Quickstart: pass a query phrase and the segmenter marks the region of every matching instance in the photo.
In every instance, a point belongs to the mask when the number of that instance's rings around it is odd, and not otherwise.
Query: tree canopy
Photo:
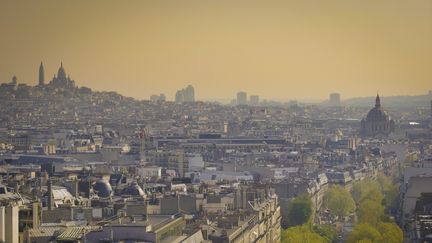
[[[336,242],[336,240],[337,234],[335,229],[330,225],[325,225],[314,225],[313,227],[313,231],[318,234],[325,239],[327,243],[331,243]]]
[[[285,227],[290,227],[304,224],[310,221],[313,215],[312,202],[310,198],[307,194],[303,194],[296,197],[289,203],[287,213],[286,219],[282,226]]]
[[[347,241],[349,243],[369,242],[376,243],[403,243],[403,233],[401,229],[397,225],[393,223],[380,223],[375,227],[369,224],[365,223],[361,223],[357,225],[349,235]]]
[[[394,204],[398,195],[398,186],[392,184],[390,179],[382,174],[378,176],[377,181],[367,180],[355,183],[353,187],[352,193],[358,206],[357,214],[359,225],[358,223],[348,237],[347,243],[356,242],[374,242],[382,243],[386,242],[395,243],[403,243],[403,233],[399,226],[392,222],[386,222],[386,216],[384,206],[388,207],[393,204]]]
[[[356,243],[360,241],[363,242],[380,242],[382,238],[382,237],[379,231],[372,226],[368,224],[361,223],[361,224],[356,225],[353,230],[349,235],[347,241],[347,243]]]
[[[403,242],[403,233],[399,226],[394,223],[380,223],[378,226],[378,230],[379,230],[382,236],[382,240],[383,242],[392,243],[399,243]]]
[[[318,234],[318,233],[313,232],[308,225],[302,225],[300,226],[292,227],[287,229],[282,232],[282,243],[327,243],[326,239]]]
[[[377,179],[378,182],[381,188],[380,189],[384,196],[384,203],[385,207],[389,209],[397,206],[397,201],[399,194],[399,185],[397,184],[393,184],[390,178],[389,177],[384,175],[385,174],[380,174]]]
[[[377,224],[381,222],[381,221],[384,215],[384,210],[383,206],[379,203],[370,199],[366,199],[359,205],[357,214],[359,222],[362,223],[367,223],[373,226],[379,225]]]
[[[369,180],[363,180],[358,182],[354,183],[352,190],[352,195],[357,205],[358,205],[364,200],[368,199],[376,201],[380,203],[383,199],[383,195],[381,192],[381,188],[379,183],[375,181]]]
[[[340,186],[331,186],[327,191],[324,197],[324,206],[327,207],[332,215],[337,216],[341,218],[347,215],[355,210],[355,204],[353,199],[350,193],[344,188]]]

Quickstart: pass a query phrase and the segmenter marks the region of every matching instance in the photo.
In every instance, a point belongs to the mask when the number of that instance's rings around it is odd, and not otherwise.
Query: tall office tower
[[[194,102],[195,100],[195,96],[194,89],[192,85],[189,85],[183,90],[184,102]]]
[[[247,103],[247,93],[242,91],[241,91],[237,93],[237,105],[246,105]]]
[[[250,98],[250,105],[255,106],[259,104],[259,96],[257,95],[251,95]]]
[[[339,106],[340,104],[340,94],[338,93],[331,93],[329,96],[329,105],[334,106]]]
[[[184,102],[184,94],[182,93],[185,93],[181,90],[178,90],[176,93],[175,97],[175,101],[176,103],[180,103]]]
[[[39,68],[39,85],[42,86],[44,85],[44,67],[42,61]]]

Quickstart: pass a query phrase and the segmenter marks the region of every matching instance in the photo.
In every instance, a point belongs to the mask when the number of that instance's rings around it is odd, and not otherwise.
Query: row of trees
[[[316,225],[312,226],[309,222],[308,224],[298,225],[300,226],[291,227],[287,229],[282,232],[282,242],[285,243],[332,243],[336,242],[336,232],[332,226],[328,225]]]
[[[349,235],[347,241],[348,243],[355,242],[382,242],[399,243],[403,242],[403,234],[400,228],[388,217],[387,213],[397,206],[398,186],[391,183],[390,179],[384,175],[380,175],[376,181],[368,180],[363,180],[354,184],[351,193],[341,186],[333,186],[328,189],[324,197],[323,206],[328,209],[329,213],[340,221],[343,221],[346,216],[356,212],[357,224]],[[314,214],[312,202],[308,195],[300,195],[292,200],[287,209],[287,214],[282,223],[282,226],[287,229],[282,232],[282,242],[291,243],[304,242],[319,243],[323,242],[328,243],[336,241],[336,230],[331,225],[312,225]]]
[[[358,223],[348,237],[347,241],[348,243],[361,242],[380,242],[399,243],[403,242],[403,232],[388,215],[389,211],[396,206],[398,191],[398,186],[392,184],[389,178],[381,174],[376,181],[366,180],[358,182],[353,185],[352,194],[357,206],[356,214]]]
[[[295,243],[299,242],[318,243],[330,243],[335,242],[336,238],[336,232],[332,226],[328,225],[313,225],[312,221],[314,217],[313,205],[310,197],[306,194],[302,194],[293,199],[288,205],[286,217],[283,217],[282,227],[287,229],[282,232],[282,243]]]

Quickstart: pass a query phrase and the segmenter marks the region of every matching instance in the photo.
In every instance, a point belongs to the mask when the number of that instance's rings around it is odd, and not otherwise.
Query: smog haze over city
[[[284,243],[426,243],[432,241],[432,0],[282,0],[268,1],[243,0],[155,1],[73,0],[0,1],[0,181],[0,243]]]
[[[38,63],[44,62],[47,76],[52,77],[62,60],[78,84],[102,91],[116,91],[124,95],[144,100],[154,93],[165,93],[171,100],[178,88],[191,84],[200,92],[196,95],[199,100],[220,99],[230,99],[240,90],[257,94],[267,99],[282,100],[324,100],[330,92],[341,92],[344,98],[371,96],[378,90],[385,96],[402,95],[419,95],[431,88],[432,78],[432,3],[428,0],[405,1],[401,0],[363,1],[350,0],[312,1],[295,0],[283,1],[130,1],[63,1],[46,0],[42,1],[5,1],[1,3],[0,16],[1,41],[0,80],[8,80],[13,74],[26,83],[35,85]]]

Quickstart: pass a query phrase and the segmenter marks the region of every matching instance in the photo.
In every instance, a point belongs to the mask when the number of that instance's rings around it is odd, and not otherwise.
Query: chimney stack
[[[52,184],[51,178],[49,178],[48,181],[48,210],[52,210],[53,208],[53,199]]]

